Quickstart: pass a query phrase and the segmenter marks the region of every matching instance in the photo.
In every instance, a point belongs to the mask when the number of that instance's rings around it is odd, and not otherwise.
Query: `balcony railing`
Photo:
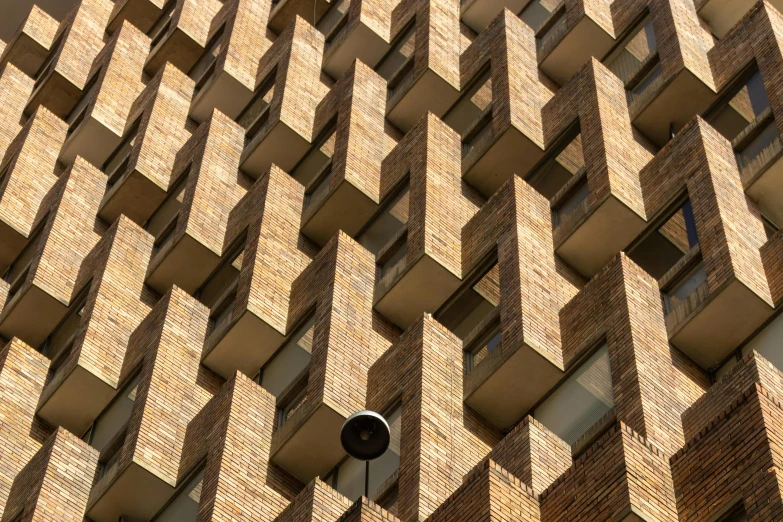
[[[351,0],[335,0],[330,6],[327,11],[316,24],[316,28],[325,36],[325,42],[327,49],[347,25],[348,19],[348,12],[351,4]]]
[[[197,93],[202,89],[215,73],[218,57],[226,45],[225,28],[224,24],[215,34],[207,45],[203,54],[193,66],[189,72],[189,76],[196,82],[195,91]]]
[[[293,417],[296,412],[304,405],[307,397],[307,386],[309,374],[309,364],[296,377],[281,395],[281,399],[278,405],[278,421],[277,428],[280,428]]]
[[[549,18],[543,22],[541,26],[536,31],[536,37],[539,56],[547,56],[557,45],[561,41],[568,31],[565,1],[563,2],[556,8],[555,8]]]
[[[557,228],[572,215],[576,215],[578,210],[588,205],[589,193],[585,170],[579,175],[575,175],[575,186],[564,189],[567,191],[564,197],[560,198],[553,210],[553,227]]]
[[[492,138],[492,104],[490,103],[484,110],[482,114],[473,126],[468,132],[462,144],[462,156],[463,160],[474,150],[480,150]]]
[[[629,106],[634,105],[641,106],[655,95],[664,83],[659,55],[656,50],[646,58],[639,67],[638,71],[628,83],[628,88],[626,94],[627,102]]]
[[[735,139],[735,148],[738,165],[744,179],[748,178],[753,173],[757,172],[761,166],[766,165],[770,159],[778,154],[781,148],[779,131],[770,109],[766,109]]]

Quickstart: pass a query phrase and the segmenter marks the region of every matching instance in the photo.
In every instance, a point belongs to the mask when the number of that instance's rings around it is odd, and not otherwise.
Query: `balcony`
[[[511,338],[504,338],[501,322],[501,309],[498,265],[494,262],[489,262],[476,271],[475,275],[466,279],[466,283],[460,291],[436,313],[436,319],[463,340],[465,377],[463,388],[464,402],[495,425],[502,428],[511,426],[562,377],[562,370],[552,363],[538,350],[523,343],[516,345]]]
[[[514,13],[520,13],[529,4],[531,0],[461,0],[461,20],[469,27],[473,30],[478,33],[488,26],[491,21],[505,9],[509,9]]]
[[[184,193],[187,186],[192,165],[189,164],[184,172],[177,177],[166,198],[147,221],[144,228],[155,237],[152,256],[148,269],[146,283],[159,292],[164,292],[174,284],[188,292],[195,292],[220,263],[220,257],[202,242],[187,231],[187,223],[181,223]]]
[[[29,77],[33,77],[43,64],[50,52],[50,48],[57,32],[59,23],[39,7],[34,5],[19,31],[0,54],[0,67],[4,67],[5,63],[10,63],[17,67]]]
[[[281,467],[303,482],[307,482],[318,476],[324,476],[346,455],[339,441],[340,430],[347,417],[321,401],[308,397],[307,380],[294,383],[303,388],[291,392],[295,394],[290,397],[283,395],[284,401],[277,403],[280,407],[278,415],[281,420],[277,431],[273,434],[271,462]]]
[[[329,441],[323,434],[338,434],[345,418],[326,404],[314,400],[308,401],[308,382],[314,334],[315,316],[311,316],[296,331],[285,344],[262,369],[260,375],[260,385],[277,397],[276,431],[273,436],[271,460],[305,483],[315,476],[323,476],[344,454],[338,436]]]
[[[591,276],[597,273],[616,253],[621,251],[641,233],[646,226],[646,221],[616,196],[610,193],[601,202],[590,204],[587,170],[583,169],[569,180],[552,199],[553,221],[553,235],[556,253],[583,275]]]
[[[163,11],[150,30],[152,40],[150,50],[143,70],[152,77],[159,72],[167,62],[171,62],[175,67],[184,72],[190,71],[203,55],[209,44],[209,37],[210,23],[204,23],[212,20],[223,5],[219,2],[199,2],[192,0],[183,0],[180,14],[174,26],[170,13]]]
[[[230,36],[225,30],[226,25],[222,25],[213,35],[199,58],[187,74],[195,81],[195,92],[190,111],[190,117],[199,122],[205,121],[211,115],[214,108],[219,106],[230,117],[235,117],[240,114],[249,101],[251,95],[245,87],[223,69],[218,70],[217,61],[221,54],[226,52]]]
[[[389,43],[386,38],[367,25],[362,19],[367,17],[369,11],[374,16],[382,15],[380,3],[385,0],[374,0],[379,3],[373,6],[373,2],[363,2],[353,17],[350,12],[351,0],[331,0],[328,9],[316,24],[316,29],[325,35],[325,48],[323,58],[323,70],[333,78],[340,78],[350,67],[355,60],[360,60],[373,68],[389,49]]]
[[[47,336],[60,322],[68,311],[68,305],[46,290],[45,286],[35,281],[29,282],[31,268],[39,254],[39,249],[44,246],[48,238],[43,232],[50,219],[44,218],[33,232],[26,246],[9,266],[3,278],[9,286],[7,300],[0,316],[0,334],[9,338],[16,336],[35,347],[41,346]]]
[[[116,393],[116,389],[81,365],[70,363],[84,316],[87,293],[85,288],[74,301],[59,324],[46,339],[42,348],[43,353],[51,359],[47,383],[42,393],[37,414],[48,422],[65,427],[73,432],[84,433],[90,426],[93,421],[110,402]]]
[[[773,118],[771,110],[767,109],[751,122],[745,130],[732,142],[737,155],[737,160],[743,184],[748,195],[759,204],[761,211],[776,223],[783,222],[783,200],[780,196],[783,185],[783,149],[776,120]]]
[[[717,98],[715,91],[687,67],[682,67],[671,77],[664,76],[659,54],[657,50],[647,56],[626,84],[629,111],[634,125],[657,146],[662,146],[695,115],[704,113]]]
[[[487,197],[491,196],[512,174],[528,172],[543,155],[542,147],[527,134],[513,124],[507,124],[501,129],[496,121],[494,113],[503,108],[504,104],[499,108],[494,106],[492,85],[491,70],[487,68],[476,76],[475,80],[469,84],[458,101],[446,114],[443,120],[462,135],[462,179]],[[512,107],[516,100],[511,100]]]
[[[263,175],[273,163],[290,174],[297,167],[312,145],[314,120],[317,106],[327,89],[320,81],[323,46],[323,35],[302,19],[298,18],[278,38],[264,55],[259,65],[255,90],[250,101],[236,120],[246,130],[246,143],[240,161],[240,169],[255,179]]]
[[[713,368],[722,361],[746,338],[772,314],[772,307],[738,279],[732,278],[717,289],[711,289],[707,280],[706,267],[701,260],[700,249],[695,247],[659,281],[663,294],[666,326],[670,342],[704,368]]]
[[[176,4],[176,0],[119,0],[115,4],[106,29],[109,34],[112,34],[121,27],[124,21],[127,21],[146,34],[151,30],[164,12],[170,15]]]
[[[306,189],[305,207],[302,216],[302,233],[317,243],[323,245],[340,229],[350,235],[355,235],[372,215],[377,206],[375,202],[356,186],[345,179],[340,180],[335,183],[335,174],[332,170],[331,160],[323,170]]]
[[[51,189],[46,208],[41,210],[24,248],[20,248],[4,275],[9,291],[0,316],[0,334],[7,338],[18,337],[34,347],[40,347],[63,318],[74,302],[73,287],[84,259],[100,236],[94,227],[97,205],[103,192],[104,177],[102,173],[79,158],[68,171],[62,174],[57,184]]]
[[[696,0],[695,3],[699,17],[704,20],[708,24],[711,31],[717,38],[721,39],[750,11],[752,7],[758,3],[756,0]],[[783,3],[778,0],[766,0],[778,10],[783,9]]]
[[[357,241],[376,256],[378,267],[374,296],[374,308],[396,324],[405,328],[421,315],[422,311],[436,311],[460,285],[460,279],[433,256],[425,252],[417,253],[408,251],[408,227],[410,190],[407,183],[402,189],[398,190],[388,203],[383,203],[383,208],[357,237]]]
[[[64,42],[65,32],[61,32],[59,37],[52,45],[46,58],[34,75],[35,83],[31,94],[24,111],[26,115],[31,116],[39,106],[44,106],[60,118],[66,118],[78,101],[81,96],[80,86],[64,76],[57,70],[57,66]]]
[[[273,354],[284,340],[284,335],[252,311],[238,306],[237,297],[240,270],[243,262],[245,243],[243,238],[229,248],[219,265],[197,293],[201,301],[210,308],[210,329],[205,344],[203,364],[224,377],[230,377],[238,370],[248,375],[254,375]],[[247,350],[248,343],[252,343],[257,349]]]
[[[141,141],[139,134],[141,116],[129,126],[120,142],[111,153],[101,169],[108,177],[105,194],[99,209],[99,216],[103,219],[110,222],[122,213],[124,209],[138,202],[138,206],[134,210],[144,215],[152,212],[156,206],[155,198],[146,198],[146,194],[157,193],[157,198],[166,193],[149,178],[136,170],[132,155],[137,142]]]
[[[388,96],[386,112],[387,119],[404,132],[410,130],[428,111],[440,117],[444,115],[459,98],[458,80],[451,82],[431,67],[417,67],[415,51],[417,26],[414,21],[404,28],[393,42],[391,48],[375,69],[388,82]],[[425,54],[419,53],[419,60],[425,60]],[[441,67],[449,67],[445,60]]]
[[[312,25],[316,25],[327,12],[331,6],[336,0],[316,0],[312,2],[309,0],[272,0],[268,25],[273,31],[279,35],[295,18],[298,15]]]
[[[585,14],[573,25],[568,24],[567,6],[566,2],[562,2],[539,26],[534,28],[536,32],[539,62],[540,69],[561,86],[565,83],[592,57],[601,57],[607,54],[616,43],[614,36],[592,18]],[[537,2],[542,8],[546,0],[535,0],[526,9],[532,9]],[[525,19],[524,10],[521,17]]]

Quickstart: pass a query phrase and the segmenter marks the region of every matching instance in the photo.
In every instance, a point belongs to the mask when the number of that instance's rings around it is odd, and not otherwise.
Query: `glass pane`
[[[139,121],[137,120],[133,125],[127,135],[118,146],[104,165],[103,171],[111,177],[114,177],[115,172],[120,165],[128,158],[131,152],[137,136],[139,127]]]
[[[556,210],[555,215],[555,226],[559,225],[562,221],[574,212],[589,196],[588,187],[587,182],[582,182],[560,205]]]
[[[572,445],[614,406],[614,402],[609,360],[608,348],[605,344],[535,410],[533,416],[570,445]]]
[[[520,15],[520,18],[531,28],[536,32],[541,25],[554,11],[562,0],[534,0],[526,6]]]
[[[531,186],[545,197],[551,200],[568,181],[585,166],[581,137],[579,132],[558,154],[555,158],[551,159],[530,175],[528,179]]]
[[[750,123],[769,107],[769,100],[759,71],[756,71],[746,83],[741,87],[737,93],[733,96],[708,118],[711,125],[730,141],[734,140]]]
[[[409,186],[407,183],[403,188],[374,220],[366,230],[359,236],[358,241],[360,244],[369,250],[375,255],[395,237],[398,232],[404,228],[408,221],[409,215]]]
[[[660,279],[687,253],[699,242],[696,226],[691,204],[688,199],[663,225],[646,237],[628,254],[632,259],[656,279]]]
[[[623,46],[614,52],[607,58],[606,63],[607,67],[619,77],[625,85],[635,75],[646,58],[658,47],[652,25],[652,20],[648,19],[639,26],[637,30]]]
[[[411,24],[397,40],[392,48],[377,66],[376,71],[388,82],[413,53],[415,48],[415,24]]]
[[[245,242],[243,242],[235,247],[231,253],[225,253],[228,257],[209,278],[202,287],[198,293],[200,294],[200,301],[211,309],[216,305],[219,299],[234,283],[238,279],[242,264]]]
[[[319,174],[332,158],[336,141],[335,125],[330,125],[328,130],[315,146],[311,147],[306,155],[293,170],[293,177],[306,186]]]
[[[188,484],[159,516],[155,518],[155,522],[195,522],[197,517],[201,492],[203,484],[204,472],[202,469]]]
[[[501,345],[502,337],[502,332],[498,325],[497,329],[487,336],[478,346],[474,348],[470,355],[467,370],[469,372],[479,364],[492,352]]]
[[[347,14],[350,6],[350,0],[334,0],[324,16],[317,22],[316,27],[320,32],[326,36],[328,36]]]
[[[662,74],[662,69],[660,63],[657,63],[651,71],[630,90],[629,100],[629,104],[633,102],[641,96]]]
[[[738,161],[740,168],[745,168],[765,150],[775,139],[779,138],[779,135],[776,122],[773,120],[753,139],[738,153]]]
[[[148,221],[146,229],[152,236],[159,240],[161,234],[178,214],[182,204],[184,196],[184,191],[186,184],[187,173],[184,173],[178,181],[172,191],[163,202],[155,211]]]
[[[114,437],[118,433],[124,428],[131,414],[132,408],[135,401],[141,375],[137,375],[129,385],[125,387],[121,393],[112,403],[100,416],[95,422],[93,427],[91,445],[99,451],[103,450],[106,446]]]
[[[674,309],[680,303],[689,297],[706,279],[706,271],[703,262],[695,269],[675,287],[670,291],[666,293],[666,311],[668,312]]]
[[[401,407],[398,407],[386,417],[387,423],[389,424],[391,435],[389,448],[382,456],[375,460],[370,462],[370,475],[368,488],[371,495],[375,492],[398,470],[400,461],[401,412]]]
[[[491,74],[491,70],[487,68],[468,89],[465,94],[449,111],[444,118],[444,121],[456,131],[462,135],[464,135],[478,119],[491,103],[492,93]]]
[[[47,351],[47,356],[51,359],[55,359],[59,355],[63,348],[67,346],[75,334],[81,321],[86,300],[86,293],[83,298],[77,303],[72,308],[57,328],[50,334]]]
[[[350,457],[338,468],[335,489],[344,495],[349,499],[354,500],[362,496],[364,491],[365,462]]]
[[[315,316],[312,316],[292,337],[264,368],[262,374],[261,385],[273,395],[279,396],[308,365],[312,350]]]
[[[189,76],[199,84],[210,68],[215,62],[218,56],[222,50],[227,39],[223,37],[225,26],[222,26],[215,34],[207,46],[203,54],[189,72]]]
[[[488,315],[492,312],[499,303],[499,271],[496,263],[476,284],[462,292],[438,317],[439,321],[461,339],[465,339],[481,322]]]
[[[268,113],[269,107],[274,96],[275,84],[275,70],[270,74],[270,78],[264,81],[259,87],[254,97],[236,121],[246,130],[248,139],[252,139],[255,135],[263,126],[263,120],[268,119]]]

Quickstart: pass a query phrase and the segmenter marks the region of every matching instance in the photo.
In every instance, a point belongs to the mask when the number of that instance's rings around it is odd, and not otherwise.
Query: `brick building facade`
[[[61,0],[69,11],[23,0],[26,16],[0,53],[0,522],[349,522],[768,522],[783,518],[783,122],[783,0]],[[384,415],[392,433],[388,450],[368,465],[345,454],[338,435],[346,417],[365,408]]]

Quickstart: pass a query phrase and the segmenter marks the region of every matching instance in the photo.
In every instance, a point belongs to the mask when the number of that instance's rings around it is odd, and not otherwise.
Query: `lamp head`
[[[341,442],[344,449],[349,455],[359,460],[368,461],[380,457],[388,448],[390,441],[390,429],[385,419],[379,414],[373,411],[365,410],[356,413],[347,418],[341,429]]]

